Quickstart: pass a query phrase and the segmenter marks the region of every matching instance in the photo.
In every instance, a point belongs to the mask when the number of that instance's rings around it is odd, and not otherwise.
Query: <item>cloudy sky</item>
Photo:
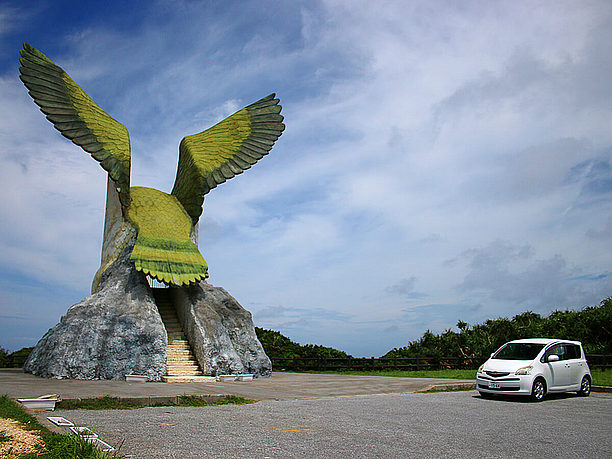
[[[212,191],[206,198],[200,226],[200,248],[210,267],[210,284],[224,287],[254,314],[255,325],[280,331],[298,342],[329,345],[359,356],[378,356],[421,336],[425,330],[442,331],[462,320],[472,324],[529,310],[544,314],[558,308],[583,308],[612,295],[612,2],[606,1],[243,1],[24,2],[11,0],[0,3],[0,161],[0,346],[13,350],[34,344],[70,306],[88,295],[92,279],[99,266],[107,175],[91,157],[62,137],[36,108],[18,77],[18,52],[24,40],[37,47],[68,72],[98,104],[129,129],[132,146],[132,183],[170,191],[174,180],[181,137],[201,131],[240,108],[274,91],[280,96],[287,129],[270,154],[249,171]]]

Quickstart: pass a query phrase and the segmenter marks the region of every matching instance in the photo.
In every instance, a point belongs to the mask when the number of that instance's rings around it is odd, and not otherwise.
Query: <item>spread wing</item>
[[[204,197],[211,189],[248,169],[270,151],[275,142],[284,130],[283,117],[280,113],[281,107],[274,93],[233,114],[209,129],[197,134],[185,137],[181,141],[179,149],[179,161],[177,174],[172,194],[176,196],[195,223],[201,215]]]
[[[20,77],[37,105],[46,116],[63,135],[92,155],[108,173],[111,178],[116,184],[122,205],[128,208],[130,201],[129,189],[130,185],[130,143],[127,129],[104,111],[71,79],[67,73],[31,45],[24,43],[24,47],[20,52]]]

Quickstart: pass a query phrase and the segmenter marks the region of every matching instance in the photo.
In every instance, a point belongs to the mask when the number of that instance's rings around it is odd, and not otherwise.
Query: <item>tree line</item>
[[[10,353],[6,350],[0,346],[0,368],[19,368],[23,366],[33,348],[34,347],[29,347],[23,348],[17,351]]]
[[[320,345],[307,344],[303,345],[297,343],[277,331],[255,327],[256,334],[266,353],[271,359],[280,358],[352,358],[352,356],[343,351]]]
[[[410,342],[407,346],[393,349],[382,357],[405,357],[434,356],[457,357],[478,362],[486,360],[490,354],[506,342],[517,339],[540,337],[573,340],[582,342],[585,352],[591,354],[612,354],[612,297],[600,301],[600,305],[579,310],[555,311],[544,317],[539,314],[529,311],[516,315],[512,319],[500,318],[471,326],[462,320],[457,323],[458,333],[449,329],[439,334],[435,334],[428,330],[417,340]]]
[[[472,326],[462,320],[457,323],[458,332],[448,329],[442,333],[436,334],[428,330],[418,339],[410,342],[404,347],[394,348],[381,357],[385,358],[440,357],[460,358],[469,364],[482,363],[493,352],[507,341],[524,338],[543,337],[582,341],[586,353],[612,355],[612,296],[601,301],[600,305],[577,310],[556,310],[546,317],[528,310],[509,319],[505,318],[492,319]],[[284,358],[298,359],[353,358],[349,353],[326,346],[309,344],[302,345],[276,331],[255,327],[257,336],[267,354],[271,359]],[[10,353],[0,346],[0,367],[22,367],[32,348],[26,348]]]
[[[419,339],[409,342],[406,346],[392,349],[381,358],[440,357],[460,358],[467,362],[482,363],[493,352],[506,342],[516,339],[539,337],[545,337],[581,341],[587,354],[612,354],[612,297],[600,301],[600,305],[577,310],[556,310],[546,317],[531,311],[524,312],[511,318],[490,319],[482,323],[471,326],[462,320],[457,323],[458,332],[450,329],[437,334],[427,330]],[[352,358],[346,352],[329,347],[309,344],[305,345],[298,344],[279,332],[256,327],[256,333],[270,359],[281,358],[305,359],[326,358]]]

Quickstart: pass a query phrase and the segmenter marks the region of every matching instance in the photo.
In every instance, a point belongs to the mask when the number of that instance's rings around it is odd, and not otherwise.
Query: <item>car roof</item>
[[[529,338],[527,339],[521,339],[510,341],[512,343],[540,344],[547,345],[553,343],[569,343],[574,344],[581,345],[581,343],[577,341],[565,340],[560,339],[540,338]]]

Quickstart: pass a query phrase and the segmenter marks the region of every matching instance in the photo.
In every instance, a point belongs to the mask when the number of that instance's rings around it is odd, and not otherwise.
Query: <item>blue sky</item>
[[[472,324],[529,310],[544,314],[558,308],[582,308],[612,295],[612,125],[612,27],[612,3],[605,1],[497,1],[306,1],[197,2],[193,1],[9,2],[0,3],[0,185],[4,198],[0,203],[0,346],[13,350],[34,344],[74,304],[89,294],[92,277],[99,267],[107,176],[94,160],[55,131],[28,96],[18,77],[18,50],[26,40],[64,68],[98,104],[129,129],[132,146],[132,184],[170,190],[174,181],[180,138],[204,130],[232,112],[274,91],[281,97],[287,128],[270,155],[248,171],[208,194],[200,224],[200,248],[210,267],[210,284],[224,287],[252,312],[256,325],[281,331],[298,342],[329,345],[359,356],[377,356],[419,337],[425,330],[442,331],[462,320]]]

